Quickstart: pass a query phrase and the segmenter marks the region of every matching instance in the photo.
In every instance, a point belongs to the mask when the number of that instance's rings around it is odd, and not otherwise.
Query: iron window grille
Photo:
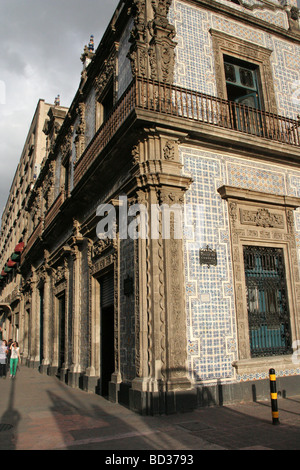
[[[288,304],[286,280],[283,249],[271,247],[251,246],[244,246],[244,261],[247,295],[247,299],[250,345],[251,357],[257,357],[290,354],[291,349],[290,317]]]

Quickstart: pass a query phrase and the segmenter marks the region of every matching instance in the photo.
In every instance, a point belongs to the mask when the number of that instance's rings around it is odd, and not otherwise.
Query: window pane
[[[236,78],[235,69],[234,65],[226,63],[225,64],[225,71],[226,81],[232,82],[234,83],[236,82]]]
[[[241,68],[239,69],[240,73],[241,84],[246,87],[250,88],[254,88],[253,72],[251,70],[243,69],[245,68]]]

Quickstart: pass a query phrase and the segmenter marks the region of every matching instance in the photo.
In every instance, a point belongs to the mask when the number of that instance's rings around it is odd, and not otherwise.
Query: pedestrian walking
[[[0,377],[5,378],[6,378],[6,369],[7,351],[7,346],[5,341],[0,340]]]
[[[13,341],[12,339],[9,339],[7,345],[7,353],[6,370],[7,375],[10,369],[10,363],[11,349],[11,345]]]
[[[10,365],[10,376],[11,378],[15,378],[16,373],[19,360],[20,360],[19,346],[17,342],[13,342],[11,345],[10,350],[11,348]]]

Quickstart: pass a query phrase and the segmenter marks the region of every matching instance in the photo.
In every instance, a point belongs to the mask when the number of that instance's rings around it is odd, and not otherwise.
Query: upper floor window
[[[218,97],[244,105],[277,114],[277,105],[275,91],[273,81],[273,72],[270,59],[273,50],[266,48],[255,43],[249,42],[216,30],[212,29],[210,31],[212,38],[216,75],[216,81]]]
[[[262,95],[261,91],[258,67],[254,65],[228,56],[224,56],[224,66],[226,83],[227,95],[229,101],[231,101],[255,108],[261,109],[262,105]]]
[[[113,108],[114,104],[114,91],[113,80],[111,80],[107,85],[105,89],[104,93],[102,93],[97,104],[97,110],[96,125],[97,129],[107,120]]]

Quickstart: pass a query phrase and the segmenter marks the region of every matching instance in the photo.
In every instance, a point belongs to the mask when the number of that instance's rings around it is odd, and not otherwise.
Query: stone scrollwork
[[[85,148],[85,133],[86,129],[85,108],[85,103],[81,102],[78,107],[77,109],[77,113],[79,117],[79,123],[76,129],[75,145],[76,149],[76,161],[78,161],[83,152]]]
[[[116,53],[112,53],[108,59],[104,61],[104,67],[101,73],[97,76],[95,80],[96,98],[99,99],[101,95],[107,86],[112,77],[115,72],[116,62]]]
[[[133,76],[149,77],[152,79],[168,83],[173,83],[175,60],[175,50],[176,44],[173,40],[175,36],[175,27],[169,23],[168,16],[171,0],[151,0],[152,12],[152,17],[147,16],[148,12],[145,0],[134,0],[131,12],[133,16],[134,23],[134,27],[131,33],[130,41],[132,44],[128,56],[131,62],[132,72]]]
[[[271,213],[268,209],[262,208],[256,211],[246,210],[240,209],[240,216],[241,224],[253,225],[258,226],[265,227],[284,228],[284,219],[282,214],[277,214]]]
[[[66,135],[61,146],[61,148],[62,162],[65,163],[69,158],[71,154],[72,150],[73,139],[74,131],[74,126],[70,126]]]

